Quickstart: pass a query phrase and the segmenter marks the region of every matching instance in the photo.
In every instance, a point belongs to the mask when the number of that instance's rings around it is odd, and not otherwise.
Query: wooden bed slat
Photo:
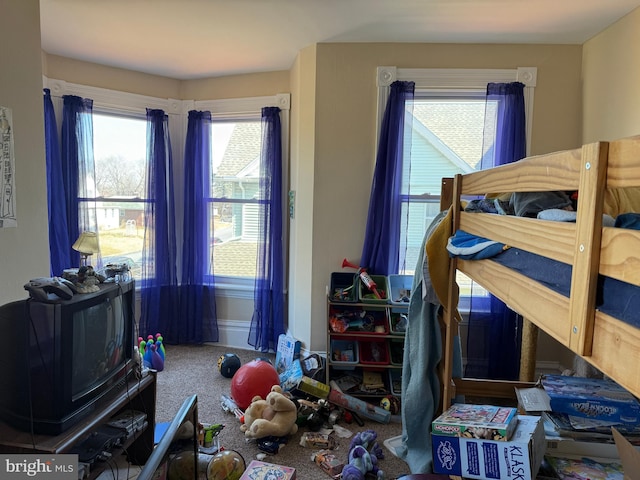
[[[628,390],[636,396],[640,395],[640,355],[640,329],[600,312],[596,312],[595,316],[592,355],[585,358],[597,368],[604,372],[620,385]]]
[[[609,147],[607,182],[608,188],[621,188],[638,187],[640,184],[640,136],[636,136],[610,142]]]
[[[544,330],[565,346],[569,346],[570,326],[568,322],[569,306],[568,298],[495,262],[488,260],[477,261],[473,260],[458,260],[458,270],[467,275],[500,299],[508,306]]]
[[[464,175],[461,190],[461,195],[478,195],[514,192],[565,190],[578,190],[581,167],[581,149],[575,149],[539,156],[526,158],[514,163]]]
[[[503,216],[494,214],[461,212],[460,219],[460,229],[472,234],[477,235],[553,259],[568,264],[572,264],[574,255],[573,250],[576,233],[576,224],[565,222],[552,222],[513,216]],[[548,242],[550,237],[554,239],[554,243]]]
[[[602,233],[599,271],[603,275],[614,278],[640,287],[640,231],[625,229],[604,227]]]

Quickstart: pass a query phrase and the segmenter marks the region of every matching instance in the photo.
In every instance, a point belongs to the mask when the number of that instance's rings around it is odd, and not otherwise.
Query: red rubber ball
[[[231,386],[231,396],[241,410],[245,410],[249,405],[254,396],[259,396],[264,399],[271,390],[272,386],[281,384],[276,370],[269,362],[254,360],[245,364],[238,369],[232,379]]]

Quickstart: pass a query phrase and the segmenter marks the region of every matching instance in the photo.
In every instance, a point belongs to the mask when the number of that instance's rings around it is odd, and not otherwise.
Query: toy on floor
[[[241,426],[241,431],[244,432],[246,437],[258,439],[270,436],[273,437],[282,437],[295,434],[299,428],[296,423],[297,417],[297,407],[295,403],[283,393],[279,384],[274,384],[265,399],[259,396],[255,396],[250,404],[245,411],[244,418],[244,422]]]
[[[281,384],[276,368],[268,362],[253,360],[241,366],[233,376],[231,384],[231,396],[241,410],[245,410],[249,405],[255,396],[266,398],[270,391],[272,386]]]
[[[233,450],[224,450],[214,455],[207,467],[206,478],[209,480],[239,480],[246,468],[246,464],[244,459],[240,453]]]
[[[219,357],[217,363],[218,369],[222,376],[228,378],[232,378],[237,371],[241,366],[241,361],[237,355],[232,353],[225,353]]]
[[[153,369],[159,372],[164,369],[165,357],[166,352],[165,349],[162,334],[158,333],[154,336],[152,335],[148,335],[146,341],[142,336],[138,337],[138,348],[143,360],[143,366],[146,368]]]
[[[368,474],[373,474],[377,480],[384,480],[384,472],[378,468],[378,460],[384,458],[384,454],[376,439],[378,434],[373,430],[365,430],[367,431],[357,433],[351,442],[349,450],[348,463],[343,467],[341,480],[364,480]]]

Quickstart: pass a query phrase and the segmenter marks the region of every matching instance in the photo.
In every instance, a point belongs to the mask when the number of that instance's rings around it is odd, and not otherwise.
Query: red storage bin
[[[389,365],[389,354],[388,345],[385,340],[359,340],[359,349],[360,363],[374,365]]]

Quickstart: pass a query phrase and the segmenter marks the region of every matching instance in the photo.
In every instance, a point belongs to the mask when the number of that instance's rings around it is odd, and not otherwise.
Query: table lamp
[[[76,241],[72,246],[72,249],[80,253],[81,261],[81,266],[88,266],[88,257],[95,253],[99,253],[99,246],[97,234],[95,232],[87,231],[83,231],[80,235]]]

